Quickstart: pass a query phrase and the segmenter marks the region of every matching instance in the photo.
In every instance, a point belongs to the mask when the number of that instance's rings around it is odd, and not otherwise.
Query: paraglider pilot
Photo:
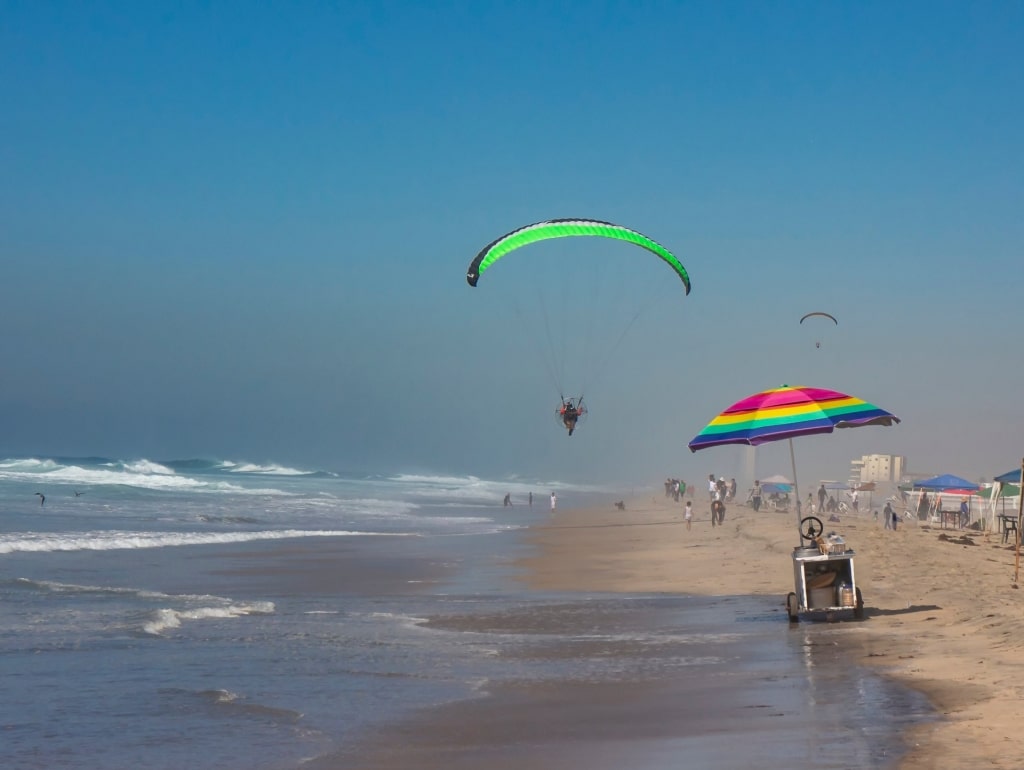
[[[574,432],[579,415],[579,410],[571,399],[567,401],[563,401],[561,412],[563,424],[567,429],[570,437]]]

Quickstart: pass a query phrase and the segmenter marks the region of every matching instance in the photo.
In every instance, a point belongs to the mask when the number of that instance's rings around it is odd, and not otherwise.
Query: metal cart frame
[[[853,560],[855,554],[852,549],[836,552],[823,553],[816,545],[805,545],[804,541],[814,541],[824,529],[820,520],[813,516],[802,519],[800,523],[801,545],[795,548],[792,553],[795,591],[788,594],[786,598],[787,613],[791,623],[798,622],[801,613],[824,613],[828,621],[835,620],[838,612],[851,611],[855,619],[862,619],[864,615],[864,603],[862,594],[856,582]],[[826,583],[818,588],[814,585],[818,583]]]

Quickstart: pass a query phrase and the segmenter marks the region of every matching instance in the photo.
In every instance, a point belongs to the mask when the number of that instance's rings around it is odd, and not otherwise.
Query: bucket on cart
[[[838,606],[845,607],[854,607],[856,603],[855,600],[855,596],[853,588],[847,584],[841,584],[838,589],[839,599]]]

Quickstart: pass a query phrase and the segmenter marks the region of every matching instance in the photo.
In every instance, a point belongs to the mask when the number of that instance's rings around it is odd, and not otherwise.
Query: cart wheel
[[[854,618],[859,620],[864,618],[864,603],[862,594],[860,588],[856,588],[855,597]]]
[[[800,524],[800,533],[802,537],[808,540],[814,540],[817,536],[821,535],[824,529],[822,520],[814,516],[809,516],[801,519]]]
[[[791,624],[799,621],[796,593],[791,592],[787,595],[786,602],[787,613]]]

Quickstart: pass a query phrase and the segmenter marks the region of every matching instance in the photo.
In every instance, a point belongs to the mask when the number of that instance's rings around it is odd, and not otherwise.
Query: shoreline
[[[1000,535],[934,528],[922,522],[904,522],[896,532],[886,530],[868,513],[844,515],[839,523],[825,522],[827,531],[836,530],[854,550],[857,582],[865,597],[865,621],[848,622],[850,633],[843,643],[855,660],[925,695],[940,719],[912,727],[906,734],[907,753],[898,765],[905,770],[978,766],[1024,768],[1024,748],[1017,739],[1017,726],[1024,714],[1018,677],[1024,657],[1024,615],[1017,604],[1023,598],[1013,584],[1013,546],[1002,545]],[[549,524],[533,527],[525,536],[536,552],[519,560],[522,582],[532,589],[551,591],[659,592],[711,596],[736,594],[775,595],[781,606],[793,583],[791,552],[797,540],[794,513],[756,512],[744,506],[730,505],[723,526],[711,528],[707,500],[694,499],[694,521],[689,532],[682,523],[682,504],[656,497],[626,501],[626,511],[595,509],[557,512]],[[780,632],[786,631],[784,613],[780,621]]]

